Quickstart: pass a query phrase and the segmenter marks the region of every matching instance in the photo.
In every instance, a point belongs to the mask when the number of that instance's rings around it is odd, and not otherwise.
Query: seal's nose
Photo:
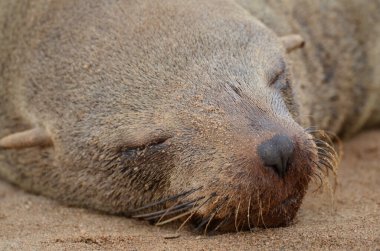
[[[258,150],[259,155],[263,161],[265,166],[273,168],[280,177],[284,177],[292,158],[294,150],[294,145],[292,141],[289,137],[282,135],[277,134],[272,138],[266,141],[259,145]]]

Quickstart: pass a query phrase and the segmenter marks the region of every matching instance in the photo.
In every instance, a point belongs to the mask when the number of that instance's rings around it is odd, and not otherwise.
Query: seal
[[[200,0],[184,1],[74,1],[40,0],[30,3],[26,1],[0,1],[0,176],[26,190],[53,198],[65,203],[151,221],[161,225],[177,220],[194,225],[196,229],[206,231],[237,231],[261,227],[287,226],[296,215],[310,181],[325,169],[334,169],[339,161],[331,142],[324,136],[323,129],[346,137],[365,127],[378,125],[380,121],[378,68],[379,56],[379,30],[369,23],[380,19],[377,5],[362,11],[368,11],[362,22],[344,19],[357,13],[356,2],[342,6],[321,6],[328,9],[313,19],[311,13],[322,7],[315,3],[302,3],[304,8],[297,7],[295,1],[286,1],[280,4],[261,1]],[[339,21],[336,29],[341,28],[334,38],[317,21],[327,25],[333,19]],[[287,55],[305,44],[306,49]]]

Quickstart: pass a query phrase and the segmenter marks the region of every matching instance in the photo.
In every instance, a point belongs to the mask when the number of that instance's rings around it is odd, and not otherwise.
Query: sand
[[[234,233],[211,236],[197,235],[188,230],[182,230],[176,235],[176,226],[156,227],[144,222],[116,216],[107,215],[85,209],[68,207],[46,198],[27,193],[0,180],[0,250],[244,250],[265,249],[276,250],[281,249],[292,250],[345,249],[380,250],[380,131],[370,131],[362,134],[344,144],[344,156],[338,176],[338,184],[334,195],[326,188],[324,192],[309,192],[297,217],[290,227],[271,229],[258,229],[251,232]]]

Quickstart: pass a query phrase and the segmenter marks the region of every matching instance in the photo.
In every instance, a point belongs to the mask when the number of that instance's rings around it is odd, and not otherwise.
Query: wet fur
[[[55,146],[0,150],[0,175],[27,190],[54,198],[66,203],[163,223],[179,218],[185,223],[190,221],[203,230],[238,230],[261,226],[286,225],[294,218],[310,179],[325,167],[332,168],[337,165],[336,152],[314,126],[341,135],[349,135],[365,127],[379,124],[379,63],[378,28],[367,24],[379,20],[378,5],[368,7],[371,14],[348,21],[356,2],[344,7],[339,5],[316,17],[307,15],[320,7],[309,0],[300,13],[292,0],[279,4],[243,1],[165,1],[160,3],[153,1],[98,1],[1,1],[0,6],[0,86],[0,137],[37,127],[45,128]],[[282,181],[271,171],[262,166],[256,151],[258,145],[278,133],[290,135],[297,142],[295,159],[288,176]],[[290,64],[277,35],[300,33],[306,38],[306,49],[292,55]],[[342,26],[337,26],[339,38],[330,38],[320,29],[318,21],[327,23],[342,17]],[[292,85],[279,90],[268,85],[280,67],[286,64],[286,71],[280,82]],[[253,14],[265,23],[268,28],[254,18]],[[288,197],[290,205],[282,204]],[[357,28],[351,28],[354,20]]]

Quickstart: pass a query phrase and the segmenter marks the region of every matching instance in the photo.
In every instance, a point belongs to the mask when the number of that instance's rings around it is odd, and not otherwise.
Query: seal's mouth
[[[277,209],[279,207],[285,207],[293,205],[299,202],[300,199],[298,195],[294,196],[289,197],[283,201],[276,207],[274,208]]]
[[[262,218],[261,224],[257,225],[260,227],[278,227],[287,226],[291,223],[295,216],[300,206],[302,201],[303,195],[297,194],[296,195],[292,195],[287,198],[281,202],[276,206],[272,207],[270,211],[264,216]]]

